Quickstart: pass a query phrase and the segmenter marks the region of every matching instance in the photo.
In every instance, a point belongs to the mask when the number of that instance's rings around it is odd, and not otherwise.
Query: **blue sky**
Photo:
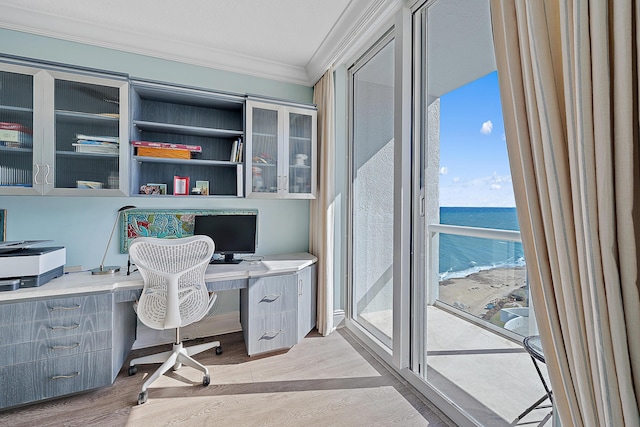
[[[507,153],[497,77],[495,72],[446,94],[440,98],[440,206],[515,207]]]

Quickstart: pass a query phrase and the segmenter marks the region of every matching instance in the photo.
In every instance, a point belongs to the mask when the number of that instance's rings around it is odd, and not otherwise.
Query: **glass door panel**
[[[312,170],[311,166],[315,160],[313,157],[312,144],[312,116],[307,114],[301,114],[289,112],[289,137],[288,144],[289,158],[288,187],[289,193],[311,193],[312,189]]]
[[[394,43],[389,42],[352,74],[352,118],[352,201],[351,227],[352,231],[352,279],[351,283],[352,309],[354,320],[388,347],[392,347],[393,329],[393,251],[394,199]]]
[[[33,121],[34,79],[32,75],[0,71],[0,187],[32,187],[33,167],[34,163],[33,140]]]
[[[273,109],[253,108],[252,113],[252,126],[251,133],[252,143],[251,150],[252,191],[255,193],[277,193],[282,185],[281,180],[281,174],[279,170],[278,163],[279,124],[278,111]]]
[[[119,169],[120,137],[119,133],[120,117],[120,99],[119,88],[69,80],[57,79],[55,83],[55,188],[115,189],[119,189]]]

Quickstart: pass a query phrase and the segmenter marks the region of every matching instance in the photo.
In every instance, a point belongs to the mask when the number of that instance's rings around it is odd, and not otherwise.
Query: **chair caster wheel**
[[[141,392],[138,397],[138,402],[137,400],[138,405],[144,404],[147,400],[148,396],[148,391],[144,390],[146,391]]]
[[[219,347],[216,347],[215,351],[216,355],[219,355],[223,353],[223,351],[221,346],[217,346]]]
[[[136,374],[137,372],[137,368],[134,364],[133,366],[129,366],[128,371],[128,375],[131,376]]]
[[[210,383],[210,374],[209,376],[208,374],[203,376],[203,386],[208,386]]]

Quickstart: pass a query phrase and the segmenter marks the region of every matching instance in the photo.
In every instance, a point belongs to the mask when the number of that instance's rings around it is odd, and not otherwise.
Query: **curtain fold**
[[[638,267],[640,227],[639,116],[638,103],[639,11],[635,1],[491,0],[492,27],[510,163],[532,298],[559,416],[563,426],[638,426],[640,397],[640,306]]]
[[[317,107],[318,123],[317,137],[318,141],[318,184],[316,199],[311,201],[310,208],[310,251],[318,258],[317,269],[317,326],[319,333],[325,336],[332,332],[335,328],[333,320],[334,304],[334,212],[335,190],[334,178],[335,174],[334,105],[334,89],[333,70],[329,69],[315,85],[314,90],[313,100]]]

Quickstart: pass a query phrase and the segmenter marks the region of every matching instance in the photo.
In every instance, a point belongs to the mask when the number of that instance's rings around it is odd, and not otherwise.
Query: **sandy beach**
[[[518,291],[526,286],[526,270],[524,266],[514,268],[499,268],[481,271],[462,278],[452,278],[440,282],[438,299],[477,316],[483,317],[494,310],[486,308],[490,304],[502,301],[507,306],[525,306],[526,302],[508,297],[516,291],[514,295],[522,295],[523,291]]]

